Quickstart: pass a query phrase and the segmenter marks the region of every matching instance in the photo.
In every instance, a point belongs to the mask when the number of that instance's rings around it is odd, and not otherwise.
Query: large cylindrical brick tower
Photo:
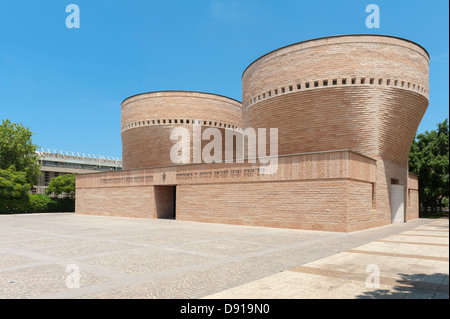
[[[170,141],[170,134],[175,127],[186,127],[191,133],[193,124],[200,124],[202,129],[213,127],[217,128],[223,132],[226,129],[242,128],[242,111],[240,102],[223,96],[207,93],[184,91],[163,91],[139,94],[128,98],[122,102],[121,113],[122,155],[123,169],[131,169],[174,165],[170,157],[171,148],[177,141]],[[191,159],[193,145],[191,139]]]
[[[351,35],[324,38],[297,43],[268,53],[251,64],[243,73],[243,111],[244,127],[275,127],[279,129],[279,154],[286,154],[342,149],[351,149],[370,156],[379,155],[399,164],[404,164],[407,158],[409,147],[428,104],[428,75],[429,57],[426,51],[418,45],[409,41],[393,37],[365,35]]]
[[[379,214],[384,216],[368,217],[368,224],[372,219],[386,220],[390,211],[390,184],[407,185],[408,152],[419,124],[428,106],[429,56],[426,50],[419,45],[407,40],[389,36],[369,35],[346,35],[316,39],[295,44],[270,52],[253,62],[243,73],[243,113],[244,129],[250,127],[278,128],[279,144],[279,155],[345,149],[352,150],[371,157],[377,160],[378,181],[374,186],[374,215]]]

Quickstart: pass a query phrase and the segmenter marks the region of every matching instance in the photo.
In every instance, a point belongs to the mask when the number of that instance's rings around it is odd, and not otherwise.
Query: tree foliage
[[[422,207],[427,211],[428,207],[434,212],[446,202],[448,201],[449,191],[449,133],[448,118],[437,125],[437,129],[430,132],[427,131],[417,135],[411,146],[409,157],[409,171],[418,175],[419,183],[419,200]]]
[[[30,185],[26,181],[26,174],[23,172],[18,172],[11,169],[5,170],[0,170],[0,212],[5,212],[9,213],[20,212],[26,209],[28,203],[29,197]]]
[[[46,190],[46,194],[48,195],[54,193],[52,194],[58,195],[64,193],[70,194],[70,196],[73,196],[75,192],[75,181],[76,179],[75,174],[64,174],[66,175],[59,176],[52,179],[49,184]]]
[[[38,162],[38,157],[36,153],[37,146],[33,144],[31,138],[33,134],[29,129],[21,124],[13,123],[9,119],[3,120],[0,126],[0,169],[5,170],[9,169],[12,170],[25,173],[26,181],[30,186],[37,184],[41,172],[41,168]]]

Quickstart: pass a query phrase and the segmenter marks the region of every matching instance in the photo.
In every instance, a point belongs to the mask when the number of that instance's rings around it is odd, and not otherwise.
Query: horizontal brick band
[[[273,89],[259,94],[247,101],[244,101],[244,106],[247,108],[257,103],[262,100],[273,98],[280,95],[300,91],[317,89],[353,85],[359,86],[363,85],[365,86],[376,85],[379,87],[383,85],[396,88],[408,90],[421,94],[427,98],[428,98],[429,94],[428,90],[420,85],[399,79],[387,79],[372,77],[345,77],[337,79],[339,78],[321,80],[307,81],[303,81],[293,84]]]
[[[178,118],[174,119],[170,119],[164,118],[166,119],[150,119],[139,121],[134,122],[126,124],[123,126],[121,131],[123,132],[129,129],[138,128],[143,126],[174,125],[200,125],[214,127],[231,129],[239,131],[242,131],[242,128],[235,125],[216,121],[217,120],[183,119]]]

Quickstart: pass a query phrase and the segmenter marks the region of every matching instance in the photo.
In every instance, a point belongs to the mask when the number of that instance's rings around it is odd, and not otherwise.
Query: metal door
[[[404,208],[405,210],[404,195],[404,186],[402,185],[391,185],[391,194],[390,198],[391,206],[391,222],[394,223],[404,223],[405,219],[404,214],[405,216]]]

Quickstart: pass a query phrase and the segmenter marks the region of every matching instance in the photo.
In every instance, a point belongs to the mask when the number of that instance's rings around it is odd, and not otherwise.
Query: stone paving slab
[[[449,299],[449,273],[448,220],[435,220],[426,226],[420,226],[411,230],[360,246],[350,250],[346,251],[295,267],[289,270],[260,279],[220,292],[204,297],[224,299],[234,298],[245,299],[265,298],[272,299],[284,298],[304,299],[308,298],[333,299],[356,298]],[[446,235],[446,245],[439,237],[437,241],[442,244],[436,246],[430,245],[435,237],[422,237],[414,242],[401,242],[400,235],[422,231],[427,234],[436,230],[443,236]],[[376,270],[376,281],[373,276]],[[397,239],[394,243],[388,242]]]
[[[247,295],[251,298],[304,298],[314,296],[326,298],[341,294],[347,297],[374,297],[375,293],[366,296],[367,290],[361,289],[362,279],[348,280],[356,272],[361,271],[359,261],[364,264],[378,262],[387,281],[381,282],[381,289],[400,294],[391,287],[394,280],[405,280],[396,274],[411,272],[415,268],[423,275],[417,281],[428,283],[427,290],[401,291],[402,296],[428,296],[433,292],[433,298],[448,297],[448,246],[442,246],[448,238],[448,223],[423,219],[351,233],[340,233],[202,223],[54,213],[40,214],[0,215],[0,298],[196,298],[233,295],[241,298]],[[348,251],[362,248],[381,253],[420,255],[437,258],[447,258],[447,261],[420,258],[416,259],[397,257],[352,253]],[[67,271],[67,266],[77,266],[80,275],[79,287],[69,288],[66,281],[73,273]],[[329,277],[303,267],[303,273],[291,269],[309,265],[330,273]],[[377,292],[376,297],[393,297],[388,293]],[[341,269],[344,279],[331,272]],[[293,288],[297,285],[302,287],[303,295]],[[414,245],[415,242],[439,245]],[[399,245],[408,245],[409,248],[399,249]],[[396,243],[378,242],[391,240]]]

